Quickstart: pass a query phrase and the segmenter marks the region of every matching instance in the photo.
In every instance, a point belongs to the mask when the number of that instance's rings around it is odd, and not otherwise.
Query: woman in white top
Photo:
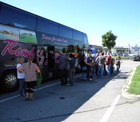
[[[24,72],[19,71],[18,68],[23,65],[21,64],[25,61],[23,60],[25,59],[21,58],[20,57],[19,62],[16,67],[17,69],[17,78],[19,82],[19,88],[20,96],[25,96],[26,85],[25,84],[25,76]]]

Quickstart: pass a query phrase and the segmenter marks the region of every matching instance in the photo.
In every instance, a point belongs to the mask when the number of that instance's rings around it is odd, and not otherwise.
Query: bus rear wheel
[[[16,73],[13,71],[7,71],[9,72],[5,72],[2,79],[2,91],[7,92],[13,91],[17,89],[18,84],[16,76]]]

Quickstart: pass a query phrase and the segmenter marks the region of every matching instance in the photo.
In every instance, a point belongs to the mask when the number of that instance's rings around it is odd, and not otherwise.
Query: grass
[[[20,41],[32,43],[36,43],[36,38],[33,36],[32,36],[21,34],[20,37]]]
[[[121,59],[130,59],[130,57],[125,57],[121,56]],[[117,57],[118,56],[113,56],[111,57],[115,59]]]
[[[127,83],[128,83],[130,78],[130,74],[133,72],[131,70],[130,73],[128,77],[125,81]]]
[[[134,76],[132,78],[132,83],[131,83],[129,88],[128,91],[129,93],[133,94],[140,95],[140,66],[137,66]]]

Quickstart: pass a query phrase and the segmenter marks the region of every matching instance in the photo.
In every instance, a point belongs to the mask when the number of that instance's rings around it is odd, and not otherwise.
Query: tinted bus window
[[[87,46],[88,44],[88,39],[86,34],[84,34],[84,42]]]
[[[8,39],[16,41],[19,41],[20,29],[13,27],[11,27],[3,25],[0,24],[0,40],[4,40]]]
[[[83,41],[84,37],[83,33],[79,32],[80,31],[73,30],[73,39],[81,41]]]
[[[26,12],[19,9],[14,8],[9,6],[3,5],[2,8],[0,19],[0,23],[3,24],[9,25],[11,26],[15,26],[21,28],[23,28],[31,30],[35,30],[36,22],[36,16],[32,14]]]
[[[34,31],[32,31],[20,29],[20,41],[23,42],[33,43],[37,43],[36,34]]]
[[[38,18],[37,29],[38,32],[42,32],[55,35],[59,35],[58,34],[59,27],[58,24],[46,19],[40,18]]]
[[[69,28],[65,26],[61,25],[60,26],[59,36],[60,36],[68,38],[72,38],[72,29]]]
[[[1,17],[2,6],[0,3],[0,15]]]

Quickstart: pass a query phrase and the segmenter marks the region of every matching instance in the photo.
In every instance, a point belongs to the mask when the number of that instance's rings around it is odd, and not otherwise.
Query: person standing
[[[69,76],[69,81],[71,86],[74,86],[75,84],[74,77],[75,71],[75,67],[76,59],[74,59],[74,55],[72,54],[70,54],[69,57],[70,57],[69,62],[70,67]]]
[[[117,54],[117,58],[116,56],[115,61],[117,69],[117,74],[119,71],[120,67],[120,63],[121,59],[120,54]]]
[[[93,74],[93,69],[94,61],[92,56],[89,52],[87,59],[86,57],[85,62],[87,66],[87,79],[92,80]]]
[[[103,51],[96,59],[96,60],[98,63],[98,78],[102,78],[103,77],[104,69],[104,64],[106,57],[106,55],[105,57]]]
[[[114,70],[114,58],[111,58],[111,64],[110,73],[112,74]]]
[[[109,78],[110,77],[110,73],[111,63],[111,57],[109,52],[107,52],[107,54],[105,62],[105,66],[106,74],[106,78]]]
[[[86,80],[86,78],[87,66],[85,60],[86,59],[85,54],[82,54],[80,59],[80,63],[79,61],[81,68],[82,71],[81,80]]]
[[[26,95],[25,100],[30,100],[30,101],[34,100],[34,96],[33,98],[34,92],[34,88],[36,84],[37,80],[37,78],[36,73],[40,73],[40,70],[38,66],[34,63],[33,62],[33,57],[31,56],[28,57],[28,62],[23,64],[20,68],[19,66],[19,71],[26,73],[25,74],[25,82],[27,87],[26,90]],[[23,70],[24,68],[24,72]]]
[[[23,61],[24,63],[24,58],[20,58],[18,63],[16,67],[17,69],[17,78],[19,82],[19,92],[20,96],[25,96],[26,87],[25,82],[25,76],[24,72],[19,71],[18,69],[21,65],[22,67]]]
[[[61,53],[59,60],[58,58],[59,62],[59,69],[60,77],[61,85],[63,86],[67,84],[68,70],[66,68],[68,65],[68,61],[69,59],[65,54]]]
[[[98,61],[97,63],[96,58],[100,55],[97,53],[93,56],[94,64],[94,70],[93,68],[94,72],[93,70],[94,74],[96,74],[96,77],[98,77]]]

